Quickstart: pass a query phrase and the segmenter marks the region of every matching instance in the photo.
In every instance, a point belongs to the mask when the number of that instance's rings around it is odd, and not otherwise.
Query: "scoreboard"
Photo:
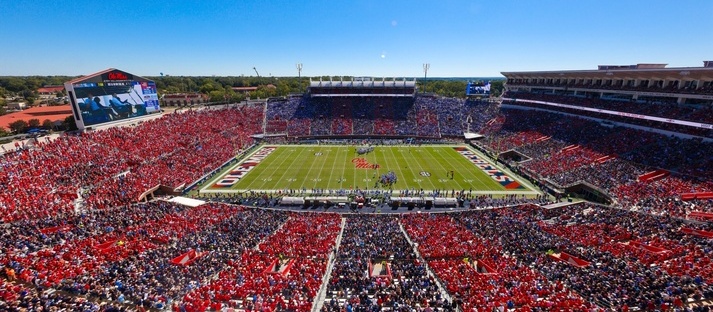
[[[489,97],[490,95],[490,88],[491,86],[489,81],[485,82],[480,81],[478,82],[468,82],[466,89],[466,96],[483,97]]]
[[[81,131],[88,126],[123,120],[142,116],[160,111],[158,95],[155,82],[117,69],[109,69],[98,73],[73,80],[65,83],[65,88],[72,104],[73,114],[78,127]]]

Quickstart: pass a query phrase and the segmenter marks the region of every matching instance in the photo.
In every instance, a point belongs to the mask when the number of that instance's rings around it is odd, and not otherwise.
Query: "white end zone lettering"
[[[235,184],[243,177],[276,149],[275,147],[263,147],[263,148],[254,153],[253,155],[246,159],[223,176],[219,181],[214,184],[214,186],[219,187],[230,187]]]
[[[239,180],[240,179],[230,178],[226,178],[221,180],[215,184],[216,186],[225,187],[229,187],[238,182]]]
[[[488,162],[482,159],[473,152],[466,150],[462,151],[457,151],[462,155],[468,159],[474,165],[482,170],[487,174],[493,179],[499,182],[513,182],[514,180],[508,176],[503,172],[495,167]]]
[[[491,177],[495,180],[499,182],[512,182],[513,180],[507,176],[504,175],[496,176],[491,175]]]

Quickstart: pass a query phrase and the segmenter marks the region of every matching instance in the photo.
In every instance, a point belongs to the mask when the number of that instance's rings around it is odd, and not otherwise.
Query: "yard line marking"
[[[344,176],[347,168],[348,164],[351,164],[348,161],[350,153],[350,148],[351,147],[347,146],[340,149],[340,153],[344,154],[344,160],[341,165],[342,169],[340,177],[339,177],[341,182],[339,184],[337,189],[341,190],[346,188],[344,187],[344,183],[347,182]]]
[[[295,169],[294,162],[299,160],[301,157],[302,153],[308,149],[305,148],[301,149],[297,157],[284,157],[287,158],[291,158],[292,162],[289,164],[289,168],[285,168],[283,169],[283,173],[280,177],[278,181],[280,181],[285,178],[285,177],[288,173],[292,173],[294,175],[292,176],[297,176],[295,172],[293,170],[294,167]],[[290,181],[290,182],[287,187],[287,189],[291,189],[291,188],[293,181]],[[279,167],[275,169],[279,171]]]
[[[312,163],[309,168],[306,175],[304,175],[305,177],[310,173],[311,173],[313,169],[318,157],[314,157]],[[305,183],[307,179],[303,179],[303,183],[301,184],[300,189],[304,189],[305,187]],[[304,149],[308,151],[314,151],[307,148]],[[311,186],[310,189],[314,188],[314,183],[312,188]],[[315,181],[311,181],[315,183],[317,182]],[[305,167],[301,167],[301,169],[303,168]]]
[[[320,168],[318,176],[321,178],[323,174],[324,165],[326,161],[323,157],[326,156],[328,159],[331,149],[332,148],[327,148],[329,149],[325,150],[322,148],[320,148],[319,151],[315,152],[313,155],[315,159],[315,161],[319,160],[320,158],[322,159]],[[315,184],[314,188],[318,188],[317,182],[315,180]],[[317,153],[321,154],[318,157]],[[330,173],[330,180],[331,178],[331,171]],[[329,183],[329,181],[326,182]],[[321,188],[323,187],[318,187]]]
[[[434,159],[433,163],[437,163],[443,170],[444,171],[450,171],[443,166],[442,162],[438,161],[434,161],[438,159],[435,155],[434,155],[433,159]],[[459,186],[457,187],[461,190],[465,190],[462,186],[456,179],[453,179],[449,181],[453,181]],[[435,149],[434,148],[428,148],[428,153],[430,154],[434,154],[433,150]],[[439,158],[444,161],[448,163],[450,163],[448,160],[447,161],[443,155]],[[440,155],[444,153],[437,152],[439,153],[435,153],[436,154],[440,156]],[[456,169],[452,170],[455,171],[455,170]]]
[[[411,187],[414,189],[424,189],[425,192],[425,188],[424,188],[421,183],[424,180],[420,178],[416,178],[422,181],[420,182],[413,181],[413,182],[418,184],[418,187]],[[401,158],[405,161],[408,166],[412,166],[413,167],[411,163],[409,162],[408,158],[402,155],[403,156]],[[430,189],[436,189],[436,187],[429,179],[427,183],[430,183],[432,188]],[[418,167],[419,167],[419,171],[424,171],[420,164],[417,163]],[[414,177],[418,176],[417,175],[413,173],[413,169],[408,170],[411,172]],[[397,158],[392,149],[391,152],[393,156],[394,154],[394,159],[398,159]],[[401,146],[403,147],[398,147],[399,149],[403,148],[407,148],[409,147],[405,147]]]
[[[258,165],[251,170],[236,183],[229,188],[232,189],[238,185],[242,183],[248,183],[248,186],[250,186],[258,179],[251,179],[247,177],[262,175],[258,172],[265,169],[261,169],[260,165],[267,159],[274,154],[279,153],[280,148],[276,146],[272,146],[275,150],[258,164]],[[258,148],[255,153],[256,153],[269,146],[263,146]],[[242,159],[239,163],[240,164],[244,163],[250,157],[247,157]],[[234,168],[229,169],[234,171]],[[244,181],[250,181],[249,183]]]
[[[339,154],[340,150],[338,147],[336,150],[337,152],[335,153],[337,157],[333,157],[332,160],[332,168],[330,171],[329,178],[327,181],[327,189],[332,189],[330,186],[333,181],[332,179]],[[331,156],[332,153],[328,153],[328,156]]]
[[[268,164],[264,168],[266,169],[261,169],[259,164],[255,171],[259,171],[260,176],[263,176],[263,173],[267,173],[270,168],[273,173],[277,171],[282,164],[288,157],[277,158],[283,160],[278,164]],[[255,177],[247,186],[246,189],[252,189],[254,184],[259,183],[259,177]],[[284,154],[286,149],[279,148],[275,151],[278,153],[274,156],[279,157]],[[263,189],[267,181],[262,181],[258,188]],[[272,178],[272,172],[271,174],[264,179]],[[246,177],[250,174],[251,173],[247,173]],[[265,163],[260,163],[263,164]]]
[[[471,168],[479,173],[474,178],[475,183],[476,181],[475,189],[484,190],[492,190],[492,186],[488,186],[488,182],[490,182],[490,177],[488,177],[486,172],[468,161],[468,159],[459,153],[454,149],[450,149],[449,153],[456,156],[457,161],[462,162],[463,167],[467,166],[467,168]],[[501,186],[492,184],[500,189],[505,189]]]

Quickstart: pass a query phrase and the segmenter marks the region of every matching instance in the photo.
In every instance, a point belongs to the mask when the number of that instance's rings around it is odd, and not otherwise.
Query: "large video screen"
[[[491,88],[490,82],[470,82],[467,84],[466,95],[469,96],[479,96],[488,97],[490,93],[490,86]]]
[[[77,121],[85,127],[110,122],[147,115],[160,110],[158,97],[155,82],[120,71],[115,70],[89,77],[82,80],[70,82],[76,101],[76,106],[82,119]]]

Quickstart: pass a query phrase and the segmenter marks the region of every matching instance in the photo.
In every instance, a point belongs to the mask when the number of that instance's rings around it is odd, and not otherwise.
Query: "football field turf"
[[[222,192],[262,191],[291,189],[296,190],[328,189],[335,190],[389,188],[377,183],[383,175],[393,170],[397,180],[390,188],[394,190],[414,189],[458,191],[463,190],[481,193],[535,193],[524,184],[516,181],[512,175],[501,172],[481,156],[463,156],[464,152],[471,152],[466,147],[458,146],[376,146],[373,151],[362,155],[357,154],[357,146],[295,146],[264,147],[255,154],[268,151],[263,159],[253,163],[250,158],[222,174],[218,178],[203,186],[201,192]],[[226,179],[231,172],[250,166],[249,171],[243,172],[238,179]],[[472,159],[480,163],[480,168]]]

